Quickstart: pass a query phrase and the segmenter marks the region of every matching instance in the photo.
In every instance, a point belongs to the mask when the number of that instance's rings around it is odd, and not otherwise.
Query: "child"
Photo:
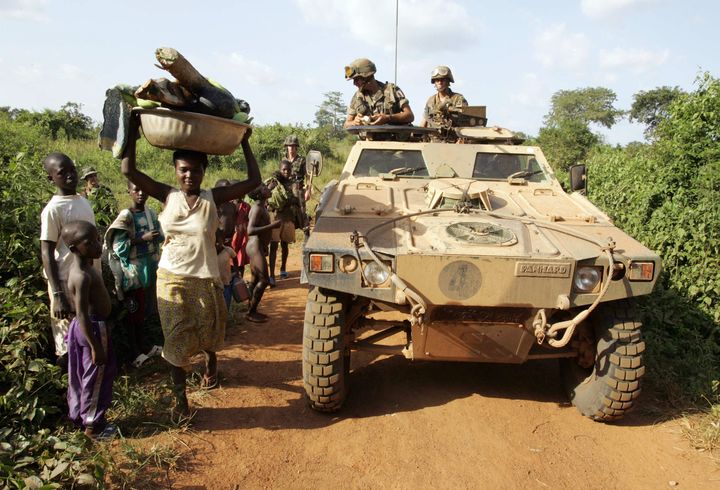
[[[99,259],[102,253],[102,247],[99,234],[94,225],[85,221],[72,221],[63,226],[62,239],[74,256],[69,272],[67,282],[68,292],[74,303],[76,316],[71,323],[67,334],[68,356],[68,394],[69,418],[84,429],[86,435],[93,437],[110,437],[116,428],[106,422],[105,414],[111,403],[112,387],[117,370],[109,332],[104,320],[111,311],[110,297],[104,285],[101,274],[93,268],[93,260]]]
[[[235,262],[236,270],[239,278],[243,278],[244,272],[244,267],[249,264],[249,260],[246,249],[248,238],[247,231],[248,221],[250,209],[250,205],[242,199],[238,199],[233,202],[236,207],[235,229],[232,238],[231,246],[237,255]]]
[[[231,200],[217,205],[217,209],[219,221],[218,226],[223,231],[222,243],[228,245],[230,244],[236,227],[237,211],[236,206]],[[215,187],[226,187],[231,185],[230,181],[226,179],[220,179],[215,182]]]
[[[218,255],[217,259],[219,268],[220,278],[223,284],[223,296],[229,313],[232,299],[233,277],[232,267],[233,260],[236,256],[235,251],[230,247],[224,245],[225,239],[224,231],[218,227],[216,241],[216,250]]]
[[[78,174],[73,161],[65,154],[56,152],[48,155],[43,163],[49,181],[58,189],[41,213],[41,228],[40,237],[42,262],[45,276],[48,282],[48,289],[50,300],[51,326],[58,363],[64,370],[67,366],[67,348],[64,340],[68,329],[69,321],[74,315],[73,307],[69,300],[66,282],[72,262],[72,254],[61,236],[62,228],[71,221],[82,220],[95,225],[95,217],[89,202],[83,197],[77,194]],[[100,271],[100,261],[96,260],[93,265]]]
[[[127,186],[132,202],[132,206],[120,212],[105,234],[105,247],[108,252],[108,260],[115,279],[115,288],[118,299],[123,302],[128,312],[127,322],[132,362],[133,367],[139,367],[153,355],[159,355],[163,349],[159,346],[155,346],[150,349],[144,342],[143,330],[148,302],[152,301],[159,258],[159,248],[163,238],[157,216],[154,211],[145,206],[148,196],[137,186],[128,180]]]
[[[269,214],[266,207],[267,201],[271,194],[267,186],[262,185],[257,189],[248,194],[255,202],[250,211],[247,231],[249,238],[246,249],[249,257],[252,279],[249,286],[250,298],[250,304],[246,319],[253,322],[267,322],[267,316],[256,311],[265,289],[269,285],[268,266],[266,259],[268,252],[268,245],[270,241],[272,230],[281,227],[282,220],[276,220],[271,223]]]

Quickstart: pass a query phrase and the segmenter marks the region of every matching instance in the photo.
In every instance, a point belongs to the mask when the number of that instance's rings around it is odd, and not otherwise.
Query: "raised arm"
[[[150,196],[164,203],[168,195],[171,191],[172,187],[163,183],[156,181],[146,174],[137,169],[136,164],[136,144],[139,128],[139,115],[135,113],[131,113],[130,124],[128,135],[128,139],[121,163],[121,170],[124,176],[126,177]]]
[[[227,186],[213,188],[212,191],[215,203],[218,204],[240,198],[257,188],[261,183],[261,178],[260,171],[249,142],[249,139],[252,133],[252,128],[248,128],[244,136],[241,144],[247,166],[248,178],[235,184]]]

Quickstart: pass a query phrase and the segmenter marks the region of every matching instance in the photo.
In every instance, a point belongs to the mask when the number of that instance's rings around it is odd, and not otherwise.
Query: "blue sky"
[[[99,121],[105,89],[118,83],[138,84],[166,74],[154,66],[154,48],[171,45],[184,54],[202,73],[218,81],[251,104],[256,123],[311,123],[325,92],[340,91],[347,102],[355,89],[343,78],[343,67],[357,57],[368,57],[378,64],[377,79],[394,81],[395,0],[387,0],[167,1],[39,0],[0,0],[0,106],[58,109],[66,101],[80,102],[85,112]],[[605,0],[527,1],[399,0],[398,85],[404,90],[419,121],[426,98],[433,93],[428,74],[438,64],[450,65],[455,75],[454,90],[463,93],[472,105],[487,105],[490,123],[536,135],[554,91],[594,86],[610,87],[618,96],[617,108],[629,109],[634,93],[668,84],[692,91],[695,78],[701,70],[720,77],[720,34],[716,24],[720,19],[720,2],[705,0]],[[610,144],[642,139],[642,127],[625,121],[602,133]]]

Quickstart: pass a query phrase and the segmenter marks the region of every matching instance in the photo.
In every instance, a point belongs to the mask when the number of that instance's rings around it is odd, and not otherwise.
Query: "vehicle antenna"
[[[394,82],[397,86],[397,64],[398,42],[398,18],[399,4],[399,0],[396,0],[396,7],[395,30],[395,55],[394,78]]]

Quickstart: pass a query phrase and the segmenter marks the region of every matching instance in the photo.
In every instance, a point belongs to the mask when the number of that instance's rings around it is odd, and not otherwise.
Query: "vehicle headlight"
[[[575,274],[573,283],[576,291],[587,293],[592,292],[600,283],[602,276],[602,268],[595,266],[582,266],[577,269]]]
[[[386,267],[383,267],[373,261],[364,264],[363,273],[366,279],[371,286],[377,286],[382,284],[386,282],[389,276],[389,273]]]

